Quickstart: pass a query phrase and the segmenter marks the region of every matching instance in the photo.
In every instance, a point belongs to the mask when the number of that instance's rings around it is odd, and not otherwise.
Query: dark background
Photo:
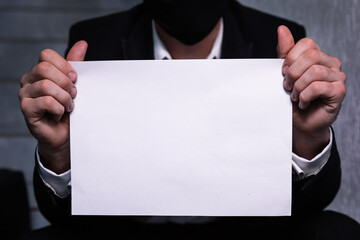
[[[37,61],[40,51],[45,48],[51,48],[63,54],[67,45],[68,30],[71,24],[77,21],[130,8],[142,0],[0,0],[0,142],[0,166],[23,171],[25,175],[30,202],[32,228],[35,229],[48,224],[39,212],[33,195],[32,182],[32,174],[34,163],[34,151],[36,143],[28,131],[19,108],[19,101],[17,95],[21,75],[27,72]],[[343,173],[341,189],[336,198],[329,208],[346,214],[360,221],[360,109],[359,55],[360,51],[360,0],[354,0],[263,0],[241,0],[243,4],[280,16],[296,21],[306,27],[308,36],[314,39],[322,48],[326,52],[341,59],[343,63],[343,70],[348,75],[347,86],[347,95],[343,104],[342,109],[334,127],[341,156]]]

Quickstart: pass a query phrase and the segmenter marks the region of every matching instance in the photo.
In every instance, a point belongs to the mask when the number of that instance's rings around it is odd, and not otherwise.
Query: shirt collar
[[[161,40],[156,30],[154,21],[152,21],[152,28],[154,48],[154,56],[155,60],[169,59],[173,59],[172,58],[170,54]],[[217,58],[215,59],[220,59],[221,55],[221,48],[223,36],[223,21],[221,18],[220,22],[220,26],[218,34],[212,47],[212,49],[210,53],[207,58],[208,59],[212,59]]]

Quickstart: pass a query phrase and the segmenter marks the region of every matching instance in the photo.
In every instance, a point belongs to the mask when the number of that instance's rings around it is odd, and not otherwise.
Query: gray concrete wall
[[[61,53],[65,52],[69,27],[73,22],[129,8],[140,1],[140,0],[43,0],[1,0],[0,5],[0,111],[0,166],[23,171],[26,178],[31,206],[32,228],[35,229],[48,224],[39,212],[33,195],[32,182],[32,172],[34,164],[34,150],[36,143],[29,133],[20,111],[17,95],[21,75],[27,72],[37,61],[40,51],[45,48],[52,48]],[[360,71],[358,59],[360,52],[360,21],[360,0],[305,0],[301,1],[293,0],[241,0],[244,4],[252,7],[297,21],[305,26],[309,37],[313,38],[327,53],[339,57],[344,63],[343,69],[348,75],[347,87],[348,92],[338,119],[334,126],[337,138],[339,150],[342,157],[343,178],[340,192],[329,208],[345,213],[360,221],[360,183],[359,179],[360,163],[360,153],[359,149],[360,137],[360,83],[358,79]]]

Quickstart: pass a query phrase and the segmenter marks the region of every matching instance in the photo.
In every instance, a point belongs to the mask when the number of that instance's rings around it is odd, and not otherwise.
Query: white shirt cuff
[[[295,172],[299,179],[302,179],[316,174],[321,171],[321,170],[327,162],[330,156],[333,139],[333,135],[331,129],[329,129],[330,133],[330,141],[328,145],[323,149],[324,150],[312,159],[308,160],[297,155],[293,153],[292,156],[292,160],[293,171]]]
[[[40,160],[40,156],[38,152],[38,148],[36,148],[36,155],[37,161],[39,168],[40,176],[45,185],[51,189],[54,193],[56,195],[61,198],[64,198],[70,195],[71,177],[71,170],[69,170],[65,172],[60,174],[56,174],[56,173],[48,169],[43,166]]]

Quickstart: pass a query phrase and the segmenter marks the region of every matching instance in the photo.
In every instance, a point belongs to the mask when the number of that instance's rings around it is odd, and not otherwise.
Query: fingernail
[[[74,108],[74,102],[73,99],[69,107],[68,112],[71,112]]]
[[[305,106],[303,102],[301,101],[299,101],[299,108],[301,109],[305,109]]]
[[[296,102],[297,100],[297,95],[294,90],[293,92],[292,90],[291,97],[292,101]]]
[[[68,75],[68,78],[73,82],[75,82],[77,78],[76,74],[74,72],[70,72]]]
[[[284,85],[283,83],[285,90],[290,91],[292,87],[291,86],[289,83],[289,82],[285,76],[284,81]]]
[[[76,87],[74,87],[70,90],[70,94],[72,98],[75,98],[77,91]]]
[[[287,73],[289,68],[290,67],[286,65],[284,66],[283,66],[282,70],[282,74],[285,76]]]

